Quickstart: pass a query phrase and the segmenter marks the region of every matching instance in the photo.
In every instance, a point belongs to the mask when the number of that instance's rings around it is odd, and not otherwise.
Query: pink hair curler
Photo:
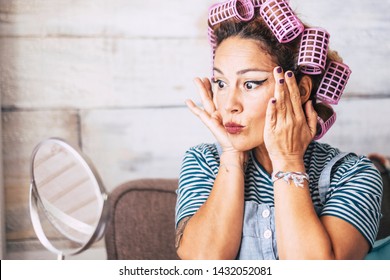
[[[265,0],[251,0],[253,4],[254,8],[258,8],[262,6],[261,5],[265,2],[267,1]]]
[[[297,18],[288,4],[286,0],[269,0],[262,4],[260,10],[260,14],[269,27],[272,31],[280,43],[286,43],[291,41],[300,35],[303,31],[304,27],[300,20]]]
[[[309,28],[304,30],[302,36],[301,40],[299,53],[298,64],[302,73],[315,75],[320,74],[325,70],[328,48],[330,35],[327,31],[321,28]]]
[[[260,8],[262,4],[263,4],[268,0],[251,0],[253,4],[254,8]],[[289,0],[285,0],[286,3],[289,3]]]
[[[218,3],[211,6],[209,10],[209,16],[208,20],[210,25],[214,25],[230,18],[234,18],[241,21],[248,21],[253,18],[254,14],[254,10],[253,3],[249,0],[231,0],[222,3]]]
[[[315,138],[314,136],[314,140],[317,140],[323,137],[336,121],[336,114],[330,106],[329,105],[327,106],[331,111],[332,109],[332,114],[325,122],[321,117],[317,116],[317,132]]]
[[[345,88],[345,87],[352,72],[349,67],[345,64],[333,61],[331,61],[325,72],[319,87],[317,91],[317,98],[322,101],[331,104],[337,105]]]

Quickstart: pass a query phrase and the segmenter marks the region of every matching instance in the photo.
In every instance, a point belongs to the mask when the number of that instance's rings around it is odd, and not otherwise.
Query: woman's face
[[[232,144],[237,150],[244,151],[263,145],[263,135],[266,110],[269,99],[274,96],[274,87],[275,81],[273,75],[273,70],[277,65],[269,54],[261,49],[259,43],[253,40],[235,37],[231,37],[223,41],[216,50],[214,64],[214,74],[213,85],[214,101],[217,108],[222,117],[223,124],[230,139]]]

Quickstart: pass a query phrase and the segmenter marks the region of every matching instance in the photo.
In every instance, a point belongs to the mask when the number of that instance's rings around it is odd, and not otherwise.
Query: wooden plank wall
[[[207,8],[216,1],[204,0],[171,0],[167,1],[101,0],[68,1],[58,0],[0,0],[0,87],[2,99],[3,150],[6,220],[7,254],[13,258],[45,258],[30,252],[43,249],[37,241],[30,223],[28,209],[29,161],[33,147],[44,138],[52,136],[61,137],[82,148],[95,164],[108,190],[127,180],[148,177],[177,177],[183,152],[190,146],[203,142],[214,141],[211,135],[184,106],[184,99],[197,98],[192,79],[196,76],[208,76],[210,72],[210,55],[206,33]],[[348,87],[341,103],[337,106],[338,120],[335,126],[323,140],[342,149],[364,154],[374,152],[390,155],[390,128],[388,115],[390,111],[390,80],[388,67],[390,54],[390,0],[343,0],[290,0],[291,4],[307,23],[325,28],[331,33],[331,48],[336,49],[353,71]]]

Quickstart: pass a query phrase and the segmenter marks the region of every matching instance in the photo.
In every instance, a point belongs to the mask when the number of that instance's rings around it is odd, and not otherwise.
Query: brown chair
[[[380,173],[382,178],[383,184],[382,204],[381,205],[382,218],[380,222],[378,235],[377,236],[377,240],[385,238],[390,236],[390,167],[389,169],[390,163],[390,158],[379,154],[370,154],[368,157],[370,158]]]
[[[178,179],[142,179],[127,182],[114,189],[110,195],[108,200],[110,213],[110,217],[105,235],[105,241],[108,259],[135,260],[167,260],[178,259],[175,249],[175,213],[176,195],[175,191],[178,185]]]

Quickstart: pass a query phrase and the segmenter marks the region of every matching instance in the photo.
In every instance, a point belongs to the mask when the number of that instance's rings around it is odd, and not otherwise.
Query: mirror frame
[[[31,221],[35,232],[38,238],[44,247],[58,256],[58,259],[64,259],[66,255],[75,255],[89,248],[92,244],[101,239],[104,235],[109,216],[107,204],[108,202],[108,196],[101,179],[97,171],[88,157],[79,149],[77,149],[61,138],[52,137],[41,141],[34,149],[31,157],[30,166],[30,189],[29,204]],[[94,177],[99,188],[97,191],[100,193],[102,201],[100,216],[96,225],[93,233],[87,241],[79,247],[67,253],[55,247],[49,240],[44,232],[39,215],[39,209],[41,209],[45,212],[45,207],[39,195],[37,186],[35,181],[34,170],[34,163],[36,155],[42,146],[50,142],[59,144],[63,146],[75,156],[75,157],[86,169],[90,176]],[[45,213],[45,214],[50,222],[50,217]],[[54,224],[53,226],[57,228]]]

